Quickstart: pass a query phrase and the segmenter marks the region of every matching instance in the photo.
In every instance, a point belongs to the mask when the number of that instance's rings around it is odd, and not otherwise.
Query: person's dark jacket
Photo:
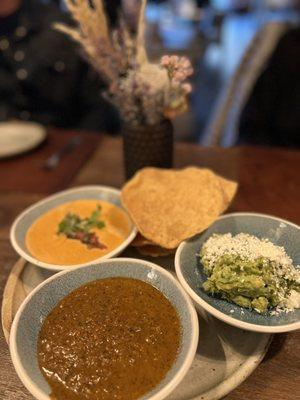
[[[119,129],[119,121],[117,113],[110,104],[103,100],[100,92],[104,89],[104,85],[97,73],[90,68],[81,55],[78,46],[67,36],[53,28],[53,23],[57,21],[69,24],[70,20],[61,10],[54,5],[46,5],[37,0],[24,0],[20,10],[9,17],[0,19],[0,121],[15,119],[31,120],[57,127],[114,132]]]
[[[289,31],[282,37],[268,63],[267,67],[259,78],[243,111],[240,122],[239,134],[239,144],[244,143],[258,145],[269,145],[289,147],[300,147],[300,28],[294,28]]]

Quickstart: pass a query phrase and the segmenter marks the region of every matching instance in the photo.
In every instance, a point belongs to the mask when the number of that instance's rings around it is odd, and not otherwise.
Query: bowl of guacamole
[[[178,279],[200,309],[229,324],[240,328],[253,331],[271,333],[300,329],[300,227],[288,221],[266,215],[251,213],[234,213],[222,216],[210,227],[204,232],[184,242],[179,246],[175,258],[175,267]]]
[[[203,283],[203,287],[206,292],[248,309],[252,309],[259,313],[264,313],[269,310],[273,313],[289,312],[300,307],[300,267],[294,266],[292,261],[285,252],[284,247],[273,244],[270,240],[243,233],[234,236],[230,233],[225,234],[214,234],[203,244],[199,255],[207,280]]]

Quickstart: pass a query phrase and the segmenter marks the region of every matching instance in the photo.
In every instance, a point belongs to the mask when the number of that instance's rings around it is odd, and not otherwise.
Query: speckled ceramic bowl
[[[132,221],[131,224],[131,229],[127,238],[116,248],[107,254],[99,258],[87,263],[68,266],[50,264],[39,260],[30,254],[25,243],[25,239],[27,231],[34,221],[48,211],[60,205],[71,201],[87,199],[98,200],[103,200],[111,203],[121,208],[126,212],[121,205],[120,195],[120,191],[114,188],[103,186],[84,186],[80,187],[69,189],[50,196],[38,202],[25,210],[17,217],[12,226],[10,234],[10,238],[12,245],[18,254],[31,263],[46,269],[59,271],[92,264],[96,263],[104,259],[111,258],[119,254],[129,245],[136,235],[137,231]],[[128,214],[128,218],[131,220]]]
[[[259,314],[253,310],[249,310],[207,294],[202,287],[203,282],[207,279],[202,266],[197,255],[205,241],[214,233],[228,233],[237,234],[242,232],[254,235],[260,238],[267,238],[276,245],[283,246],[288,254],[292,259],[295,265],[300,265],[300,227],[294,224],[276,217],[261,214],[249,213],[234,213],[225,215],[219,218],[211,227],[201,234],[187,241],[181,243],[176,253],[175,260],[175,266],[177,275],[184,288],[198,306],[202,307],[208,312],[217,318],[233,326],[247,330],[268,333],[285,332],[300,329],[300,308],[292,312],[272,316],[270,313],[264,314]]]
[[[15,368],[22,382],[33,396],[39,400],[49,400],[50,388],[40,372],[37,360],[37,341],[39,332],[44,319],[60,300],[75,289],[90,281],[111,277],[127,277],[139,279],[152,285],[162,292],[171,302],[177,310],[182,326],[182,341],[176,361],[162,382],[153,390],[140,399],[145,400],[160,400],[166,397],[180,382],[187,372],[194,358],[198,342],[198,321],[196,312],[190,299],[175,278],[168,272],[155,264],[141,260],[125,258],[104,260],[96,265],[61,272],[51,277],[39,285],[23,302],[17,313],[12,326],[10,338],[10,345],[11,357]]]

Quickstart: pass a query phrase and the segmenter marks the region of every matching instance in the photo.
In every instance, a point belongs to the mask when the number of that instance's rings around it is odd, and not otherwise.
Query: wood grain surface
[[[195,145],[185,144],[177,144],[176,149],[175,165],[179,167],[194,165],[212,168],[215,172],[239,181],[239,191],[229,211],[253,211],[271,214],[288,219],[300,225],[300,176],[298,172],[300,161],[300,152],[287,150],[244,147],[240,147],[228,149],[214,148],[204,149]],[[247,380],[230,394],[226,396],[226,400],[300,400],[300,332],[276,335],[264,360]],[[122,152],[121,141],[117,138],[103,137],[97,150],[73,181],[72,186],[88,184],[102,184],[120,187],[124,181],[122,163]],[[0,282],[0,294],[2,298],[5,283],[12,267],[18,259],[9,242],[9,229],[13,220],[21,210],[40,199],[41,195],[0,191],[0,259],[1,263]],[[32,400],[32,396],[28,394],[15,373],[9,356],[9,352],[2,330],[0,336],[0,400]],[[24,170],[24,181],[26,178],[26,170]]]
[[[20,304],[14,308],[15,298],[16,297],[11,294],[18,293],[18,298],[22,299],[19,301],[23,302],[26,296],[26,293],[21,284],[20,279],[21,274],[27,262],[21,257],[12,268],[6,283],[3,293],[2,305],[1,310],[1,319],[4,336],[8,344],[12,322]]]
[[[24,154],[17,157],[4,159],[0,163],[0,191],[22,191],[26,193],[39,193],[46,195],[51,192],[60,190],[70,183],[74,177],[96,149],[99,142],[102,136],[96,133],[90,133],[70,131],[62,131],[55,129],[50,129],[46,141],[29,153]],[[70,152],[66,152],[59,162],[59,168],[49,169],[42,168],[44,164],[55,152],[60,151],[71,143],[75,139],[81,143]],[[27,172],[25,180],[23,171]]]

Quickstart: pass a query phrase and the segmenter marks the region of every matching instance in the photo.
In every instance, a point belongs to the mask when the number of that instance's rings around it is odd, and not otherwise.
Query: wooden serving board
[[[48,271],[44,269],[36,267],[26,262],[24,259],[20,258],[13,267],[9,276],[3,293],[2,310],[1,314],[2,316],[2,325],[5,338],[8,344],[11,326],[14,317],[20,305],[30,292],[40,283],[49,277],[53,275],[55,271]]]
[[[198,310],[199,322],[199,344],[196,356],[191,368],[182,382],[168,398],[168,400],[215,400],[220,399],[230,392],[247,378],[261,362],[265,355],[272,339],[272,335],[244,331],[230,326],[210,316],[203,310]],[[40,283],[55,273],[54,271],[48,271],[28,263],[21,258],[13,267],[7,281],[3,296],[2,309],[2,325],[6,341],[9,342],[9,334],[13,319],[19,307],[28,294]],[[163,266],[174,274],[173,257],[154,258],[149,258],[149,260]],[[141,258],[134,249],[127,249],[124,255],[137,258]]]

